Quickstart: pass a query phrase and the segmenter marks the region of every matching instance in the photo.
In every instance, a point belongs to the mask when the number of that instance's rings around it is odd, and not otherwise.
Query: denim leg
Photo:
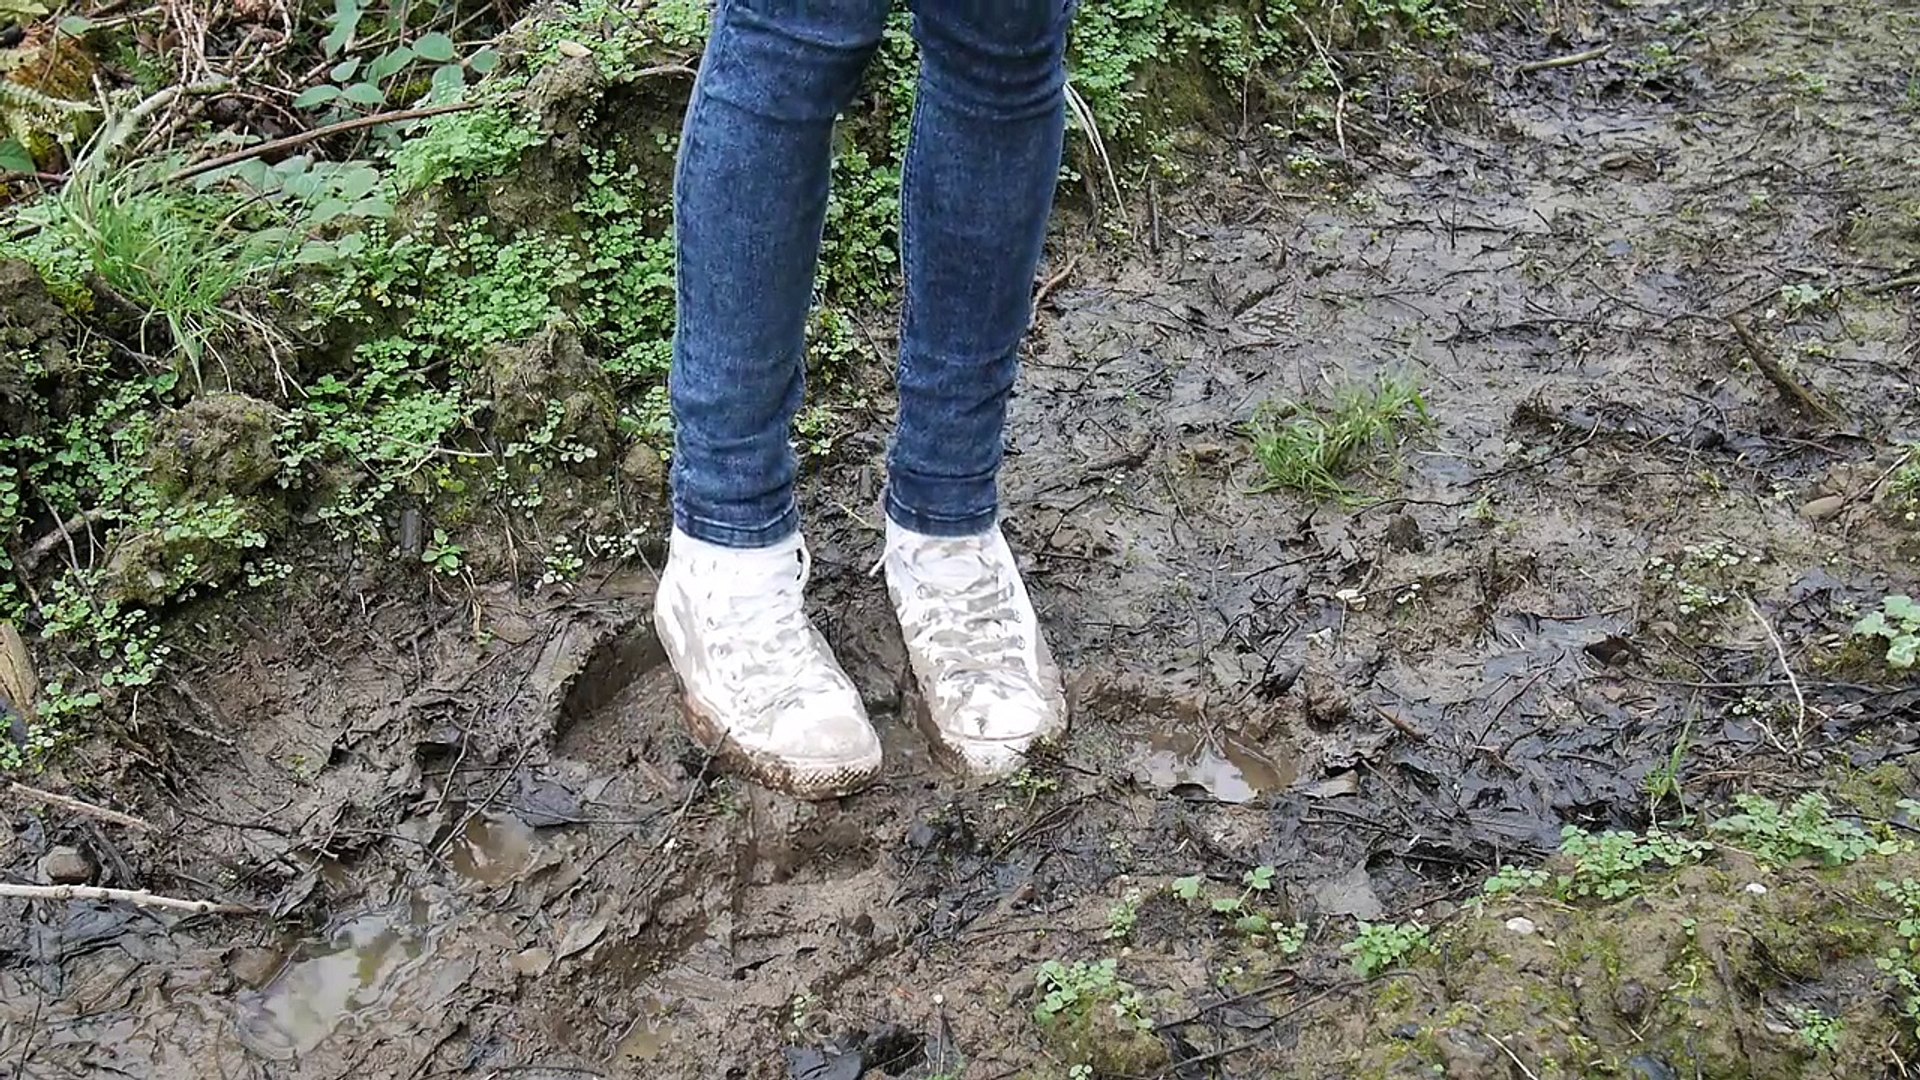
[[[1006,409],[1017,372],[1017,351],[1030,320],[1032,283],[1042,251],[1060,163],[1064,128],[1064,48],[1072,6],[1069,0],[914,0],[914,26],[923,61],[903,182],[903,256],[907,293],[902,329],[899,428],[890,459],[888,512],[893,521],[914,531],[940,536],[976,535],[994,524]]]
[[[674,183],[678,311],[669,386],[677,436],[672,474],[674,523],[697,539],[732,547],[760,547],[781,541],[797,528],[790,429],[804,392],[804,335],[826,208],[833,122],[851,98],[884,29],[889,0],[720,0],[686,119]]]

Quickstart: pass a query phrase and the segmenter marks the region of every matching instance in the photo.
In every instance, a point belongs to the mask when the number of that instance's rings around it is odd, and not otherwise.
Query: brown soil
[[[1431,1065],[1367,1053],[1409,1009],[1354,981],[1337,951],[1355,916],[1442,918],[1498,864],[1549,854],[1563,825],[1643,826],[1649,777],[1683,741],[1687,798],[1869,769],[1897,791],[1920,738],[1920,690],[1844,647],[1852,610],[1917,583],[1913,535],[1884,485],[1895,442],[1920,438],[1914,288],[1873,289],[1920,261],[1915,14],[1896,5],[1752,0],[1738,5],[1610,10],[1549,40],[1536,25],[1482,36],[1470,119],[1385,137],[1335,194],[1278,190],[1288,149],[1249,133],[1172,202],[1153,197],[1129,246],[1084,249],[1079,271],[1048,298],[1014,419],[1008,522],[1080,701],[1071,745],[1019,784],[972,789],[937,768],[897,712],[901,649],[872,566],[883,417],[809,482],[819,620],[874,708],[891,756],[874,790],[831,805],[797,805],[718,776],[684,737],[646,617],[650,574],[613,568],[557,598],[497,584],[456,605],[432,587],[367,589],[359,568],[258,603],[206,607],[194,664],[133,721],[115,772],[54,778],[153,820],[159,836],[18,804],[0,858],[25,879],[50,847],[79,847],[100,884],[256,902],[275,918],[191,916],[95,903],[0,902],[0,1066],[24,1077],[639,1077],[1066,1076],[1058,1049],[1031,1019],[1038,963],[1115,955],[1108,910],[1128,893],[1197,872],[1227,884],[1258,863],[1276,866],[1280,909],[1314,921],[1302,960],[1249,949],[1203,913],[1150,899],[1119,968],[1165,1026],[1109,1069],[1161,1076],[1342,1076]],[[1240,429],[1265,400],[1309,399],[1385,371],[1418,377],[1435,421],[1347,507],[1265,490]],[[1597,1047],[1593,1074],[1548,1071],[1551,1039],[1429,1041],[1452,1077],[1830,1075],[1779,1049],[1745,1054],[1746,1073],[1690,1042],[1591,1018],[1576,988],[1563,1021]],[[1764,379],[1727,326],[1735,315],[1837,418],[1796,407]],[[1712,1023],[1779,992],[1743,979],[1671,1023]],[[1724,602],[1690,613],[1652,558]],[[1575,67],[1514,70],[1605,39],[1613,51]],[[1717,543],[1739,555],[1708,568],[1683,549]]]

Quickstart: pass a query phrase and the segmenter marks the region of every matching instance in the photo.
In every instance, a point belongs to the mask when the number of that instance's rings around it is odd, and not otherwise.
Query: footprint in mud
[[[513,814],[500,815],[475,815],[467,824],[448,852],[448,863],[452,870],[462,877],[486,887],[502,886],[514,881],[534,865],[536,853],[535,831]]]
[[[1177,730],[1154,730],[1139,744],[1133,766],[1135,779],[1150,787],[1179,795],[1205,796],[1225,803],[1244,803],[1288,789],[1296,779],[1297,765],[1291,759],[1274,757],[1231,733],[1204,736]]]

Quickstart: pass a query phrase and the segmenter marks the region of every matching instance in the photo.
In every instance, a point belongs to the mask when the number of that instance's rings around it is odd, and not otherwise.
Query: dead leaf
[[[12,623],[0,623],[0,715],[10,710],[30,720],[33,706],[39,695],[39,684],[24,642]]]
[[[603,936],[612,918],[611,905],[603,905],[593,915],[570,926],[563,935],[555,955],[555,959],[563,959],[588,949]]]

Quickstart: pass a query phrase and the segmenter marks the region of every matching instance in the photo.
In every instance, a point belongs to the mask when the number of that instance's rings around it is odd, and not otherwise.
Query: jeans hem
[[[674,514],[674,527],[692,538],[722,547],[741,550],[771,547],[792,536],[799,528],[798,507],[791,506],[771,522],[760,525],[740,525],[697,516],[676,507]]]
[[[885,506],[888,518],[898,526],[923,535],[944,538],[955,538],[981,535],[991,530],[999,520],[998,506],[957,515],[918,510],[908,506],[891,488],[887,494]]]

